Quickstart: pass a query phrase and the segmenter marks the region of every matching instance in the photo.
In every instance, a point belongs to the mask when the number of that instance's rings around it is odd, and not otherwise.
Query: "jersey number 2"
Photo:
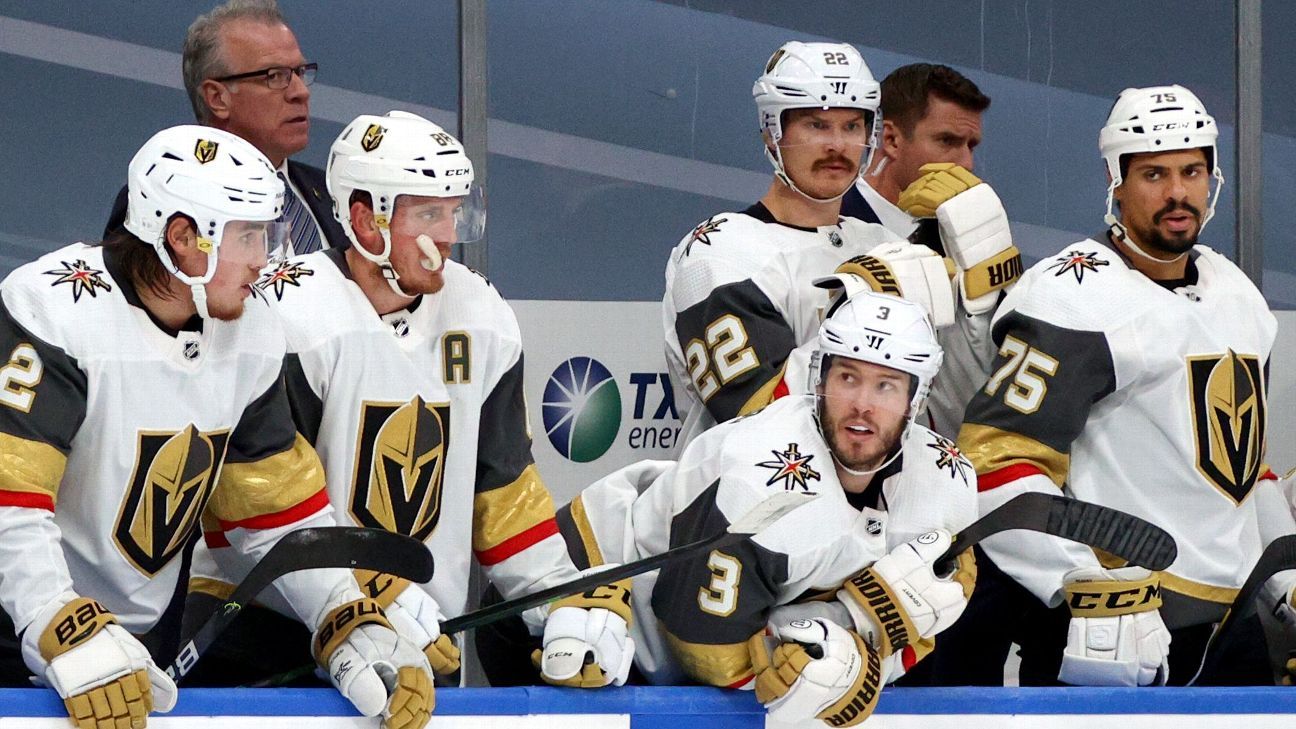
[[[14,348],[7,363],[0,370],[0,403],[25,413],[29,412],[36,395],[33,389],[41,380],[43,373],[43,365],[34,347],[27,343],[22,343]]]
[[[689,342],[684,352],[690,379],[702,401],[706,402],[725,384],[742,374],[760,365],[752,346],[747,346],[748,336],[741,321],[731,313],[718,318],[705,328],[705,342],[695,338]],[[711,371],[713,364],[715,372]]]

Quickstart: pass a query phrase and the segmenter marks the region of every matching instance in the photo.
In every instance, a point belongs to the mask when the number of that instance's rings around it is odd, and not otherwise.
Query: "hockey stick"
[[[479,609],[448,620],[441,624],[442,634],[451,634],[486,625],[554,600],[647,572],[670,562],[702,552],[725,547],[744,540],[762,531],[792,511],[816,499],[819,495],[786,491],[777,493],[765,499],[735,520],[726,530],[712,536],[672,548],[659,554],[587,575],[569,582]]]
[[[1187,685],[1193,685],[1204,674],[1208,675],[1218,668],[1222,646],[1227,646],[1235,633],[1238,625],[1256,611],[1256,602],[1259,592],[1273,575],[1284,570],[1296,569],[1296,535],[1286,535],[1273,540],[1264,550],[1238,592],[1229,608],[1207,642],[1199,668]]]
[[[952,571],[957,554],[1004,530],[1023,529],[1045,533],[1101,549],[1132,564],[1154,570],[1161,570],[1171,566],[1177,555],[1177,546],[1172,536],[1161,528],[1136,516],[1111,508],[1058,495],[1035,492],[1028,492],[1017,496],[979,519],[958,533],[952,545],[937,561],[937,574],[945,574]]]
[[[395,575],[420,583],[430,580],[433,573],[433,558],[426,545],[411,537],[380,529],[353,527],[320,527],[295,530],[283,536],[253,568],[224,603],[183,646],[176,659],[165,671],[176,681],[181,680],[249,602],[275,580],[288,573],[309,569],[335,568],[372,570]]]

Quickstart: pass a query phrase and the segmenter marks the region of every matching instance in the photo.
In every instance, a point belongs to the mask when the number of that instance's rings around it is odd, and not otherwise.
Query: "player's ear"
[[[197,245],[197,236],[192,222],[186,217],[182,215],[176,215],[169,222],[165,230],[166,240],[177,256],[196,249]]]
[[[352,229],[358,241],[367,249],[377,253],[381,253],[383,246],[375,217],[371,208],[365,201],[357,199],[351,202],[350,212]]]

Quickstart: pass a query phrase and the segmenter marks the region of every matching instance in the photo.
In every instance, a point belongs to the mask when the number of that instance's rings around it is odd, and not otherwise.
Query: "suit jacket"
[[[852,184],[842,198],[842,203],[840,215],[859,219],[869,223],[881,224],[880,218],[863,197],[856,184]]]
[[[289,159],[287,165],[288,177],[293,184],[302,194],[304,201],[323,233],[328,247],[342,249],[348,247],[350,242],[342,228],[333,216],[332,201],[327,190],[324,171],[316,167],[294,161]],[[127,186],[122,186],[113,204],[104,232],[105,239],[124,225],[128,197]]]

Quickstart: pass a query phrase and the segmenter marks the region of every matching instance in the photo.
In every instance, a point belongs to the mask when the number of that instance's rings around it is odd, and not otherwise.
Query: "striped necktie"
[[[282,172],[278,173],[285,186],[285,201],[284,210],[279,220],[289,225],[289,237],[293,253],[299,255],[315,251],[321,248],[318,228],[308,208],[298,197]]]

